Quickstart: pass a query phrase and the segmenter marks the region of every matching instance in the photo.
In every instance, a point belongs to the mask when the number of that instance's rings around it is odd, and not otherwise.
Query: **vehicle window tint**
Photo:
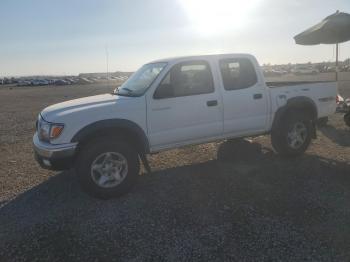
[[[212,75],[209,65],[206,61],[192,61],[180,63],[172,67],[172,68],[167,74],[157,89],[154,95],[155,99],[186,96],[202,94],[214,92],[214,87]]]
[[[235,59],[226,59],[220,60],[219,64],[225,90],[234,90],[247,88],[252,86],[257,83],[257,77],[255,69],[253,65],[250,60],[243,58],[239,58]]]

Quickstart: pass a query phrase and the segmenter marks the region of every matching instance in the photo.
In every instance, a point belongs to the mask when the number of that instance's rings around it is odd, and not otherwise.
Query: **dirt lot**
[[[230,142],[214,143],[174,150],[150,157],[153,174],[141,174],[138,184],[130,194],[118,199],[102,201],[88,197],[79,189],[73,171],[57,173],[42,170],[32,158],[31,139],[37,114],[45,106],[57,102],[83,96],[108,92],[113,89],[105,86],[76,86],[72,87],[0,88],[0,153],[1,157],[0,178],[0,261],[48,260],[53,261],[66,261],[74,259],[85,261],[111,260],[130,261],[156,261],[160,260],[175,261],[191,260],[232,261],[350,261],[350,129],[344,125],[341,114],[333,115],[328,126],[318,131],[318,137],[304,156],[293,159],[284,159],[273,153],[267,136],[255,138],[252,143],[240,145]],[[350,97],[350,84],[342,82],[342,93]]]

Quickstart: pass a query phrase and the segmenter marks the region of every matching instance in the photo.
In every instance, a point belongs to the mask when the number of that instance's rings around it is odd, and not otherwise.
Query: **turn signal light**
[[[63,130],[64,126],[62,125],[55,125],[51,127],[51,131],[50,138],[54,139],[55,138],[59,137]]]

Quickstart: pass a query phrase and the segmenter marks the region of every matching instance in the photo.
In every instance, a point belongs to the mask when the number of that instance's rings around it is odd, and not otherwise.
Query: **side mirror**
[[[159,85],[154,94],[154,98],[157,99],[161,99],[173,97],[174,93],[174,90],[172,85],[170,84],[162,84],[160,85]]]

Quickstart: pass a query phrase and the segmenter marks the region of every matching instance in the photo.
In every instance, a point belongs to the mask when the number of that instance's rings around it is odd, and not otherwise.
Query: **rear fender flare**
[[[272,131],[277,129],[283,118],[286,114],[292,110],[304,110],[306,109],[310,115],[311,120],[314,122],[317,120],[317,107],[313,100],[307,97],[302,96],[300,97],[295,97],[288,100],[286,105],[285,105],[281,107],[276,111],[272,126]]]

